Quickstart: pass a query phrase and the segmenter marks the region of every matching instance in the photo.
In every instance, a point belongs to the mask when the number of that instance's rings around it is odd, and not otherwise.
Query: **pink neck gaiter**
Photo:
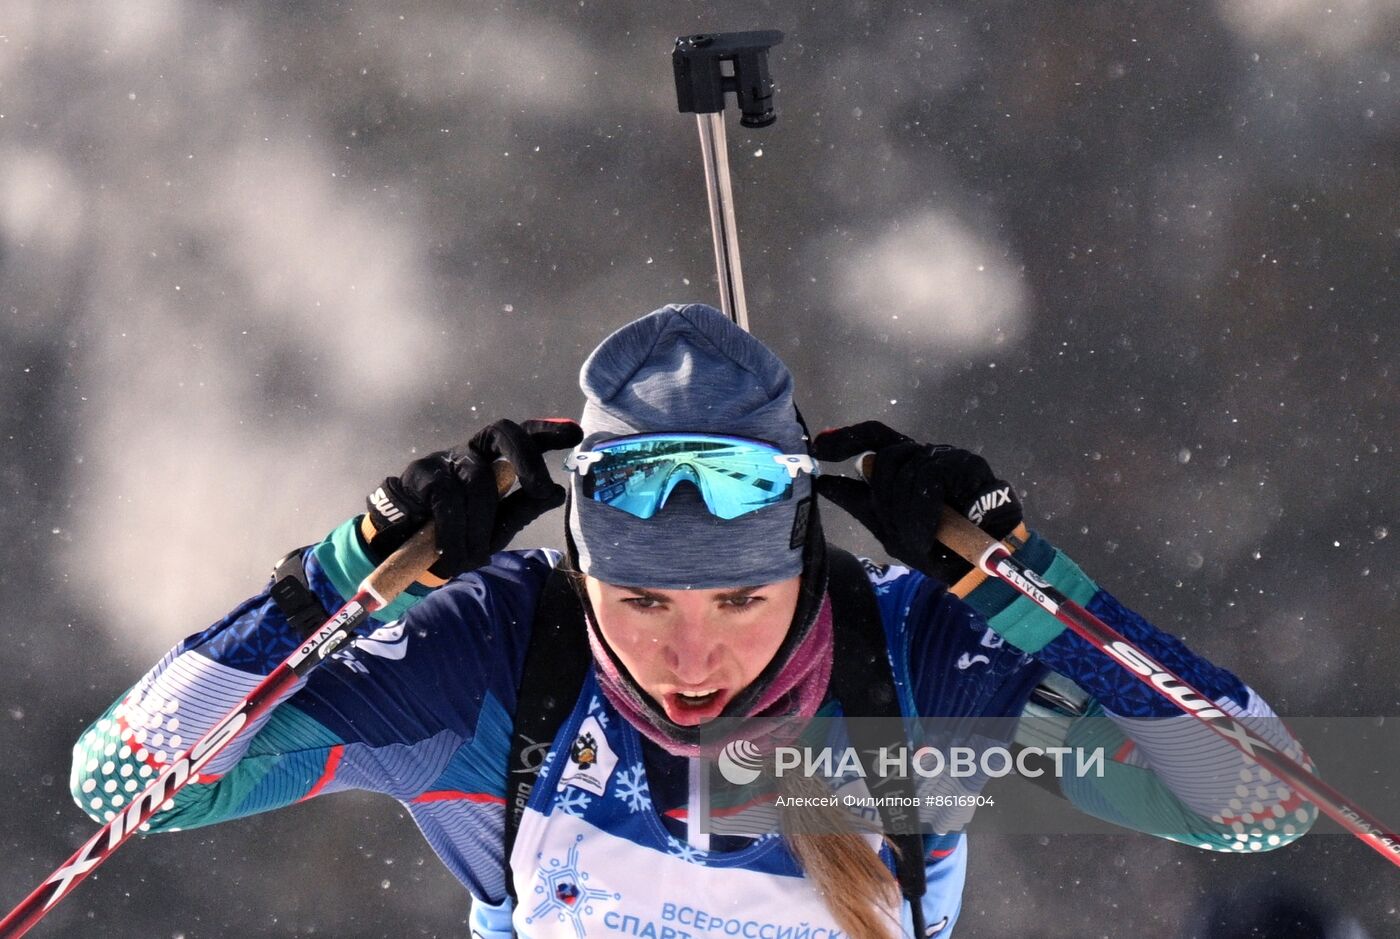
[[[620,665],[602,641],[590,610],[586,615],[589,640],[602,690],[612,705],[645,736],[673,755],[691,757],[714,757],[730,739],[745,739],[766,750],[795,738],[805,724],[814,716],[825,697],[831,673],[833,654],[833,621],[829,596],[823,595],[817,615],[806,635],[796,647],[747,714],[733,716],[742,722],[723,738],[697,743],[677,739],[656,721],[657,706],[644,699],[635,682],[623,676]]]

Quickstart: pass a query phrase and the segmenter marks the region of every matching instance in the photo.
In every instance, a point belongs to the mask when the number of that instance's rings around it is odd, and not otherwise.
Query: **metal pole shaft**
[[[724,114],[719,112],[697,114],[720,292],[722,311],[746,332],[749,328],[738,245],[725,135]]]

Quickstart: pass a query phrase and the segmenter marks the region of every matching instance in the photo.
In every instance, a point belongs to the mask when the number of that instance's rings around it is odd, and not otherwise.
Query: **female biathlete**
[[[427,575],[377,616],[374,631],[314,670],[272,712],[223,751],[151,821],[153,831],[207,825],[351,788],[389,793],[406,807],[443,863],[472,892],[472,932],[486,939],[504,936],[791,939],[952,935],[961,906],[968,842],[957,829],[971,809],[921,811],[930,829],[910,841],[815,796],[839,784],[751,769],[815,717],[831,715],[1010,719],[1012,729],[1044,681],[1060,689],[1062,739],[1110,753],[1102,772],[1056,780],[1061,794],[1088,814],[1213,851],[1263,851],[1295,840],[1312,824],[1315,810],[1038,608],[942,549],[933,535],[944,502],[964,514],[1050,582],[1296,759],[1302,752],[1250,687],[1129,611],[1044,538],[1026,529],[1017,495],[979,456],[951,447],[921,445],[873,421],[809,437],[794,403],[791,374],[770,350],[710,306],[672,304],[609,335],[581,367],[581,421],[495,422],[462,447],[421,457],[370,493],[367,510],[280,564],[271,585],[171,651],[82,735],[75,749],[72,794],[95,820],[109,820],[186,742],[197,739],[266,675],[395,548],[431,520],[442,556]],[[819,493],[868,526],[897,565],[858,564],[824,542],[817,507]],[[565,552],[504,549],[526,523],[566,504]],[[975,797],[986,777],[918,779],[920,790]],[[499,499],[492,465],[511,462],[521,488]],[[839,462],[874,452],[870,480],[839,475]],[[567,491],[550,480],[543,454],[566,449]],[[851,653],[872,638],[883,655]]]

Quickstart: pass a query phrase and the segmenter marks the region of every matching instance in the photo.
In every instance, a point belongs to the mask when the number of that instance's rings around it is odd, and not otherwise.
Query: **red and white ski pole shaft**
[[[1114,660],[1184,712],[1209,727],[1250,760],[1270,772],[1396,866],[1400,866],[1400,837],[1304,766],[1268,743],[1125,637],[1067,597],[1012,556],[1009,550],[948,506],[943,507],[937,538],[978,569],[1004,582],[1064,623],[1068,628]]]
[[[151,784],[49,876],[0,922],[0,939],[17,939],[30,929],[184,787],[197,778],[198,771],[251,724],[272,707],[294,684],[344,643],[373,613],[385,607],[429,568],[437,558],[434,528],[430,522],[381,564],[362,582],[355,595],[304,640],[302,644],[207,732],[164,767]],[[507,462],[496,462],[497,488],[502,493],[509,489],[516,476]]]

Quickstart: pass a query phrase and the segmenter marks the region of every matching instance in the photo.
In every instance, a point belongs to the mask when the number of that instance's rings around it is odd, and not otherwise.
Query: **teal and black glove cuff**
[[[313,548],[315,558],[328,578],[343,598],[350,598],[358,591],[360,583],[378,566],[361,532],[360,517],[356,516],[336,528],[320,543]],[[372,618],[384,622],[391,622],[401,617],[431,590],[416,582],[384,608],[372,614]]]
[[[1001,580],[989,577],[967,595],[963,600],[985,618],[992,629],[1009,643],[1027,654],[1035,654],[1066,629],[1054,616]],[[1033,531],[1028,540],[1015,553],[1015,558],[1040,575],[1068,598],[1081,605],[1087,605],[1100,588],[1072,560]]]

